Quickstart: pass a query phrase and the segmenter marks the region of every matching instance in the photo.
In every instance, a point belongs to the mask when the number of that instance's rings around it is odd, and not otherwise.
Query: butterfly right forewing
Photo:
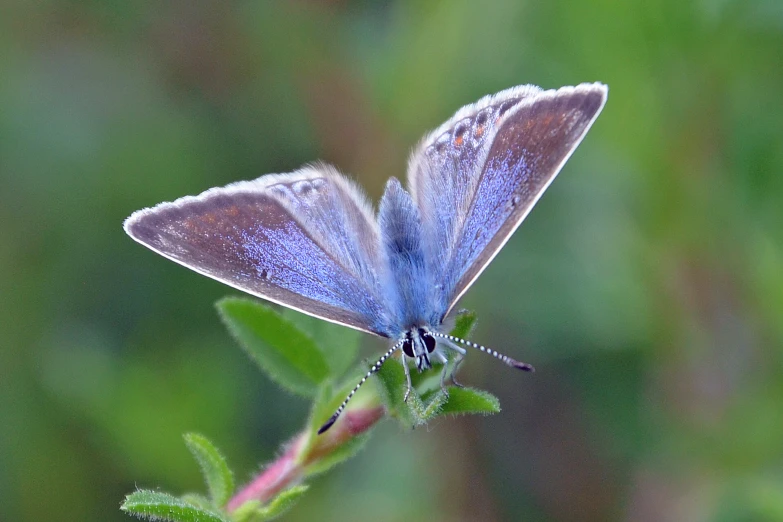
[[[486,98],[461,110],[450,120],[429,136],[411,158],[409,183],[421,210],[423,234],[430,249],[431,268],[439,282],[432,307],[446,315],[514,232],[579,143],[602,108],[606,98],[606,87],[600,84],[584,84],[545,92],[533,86],[516,87]]]
[[[454,252],[480,182],[482,173],[479,167],[484,163],[497,131],[500,118],[523,99],[541,92],[538,87],[528,85],[511,88],[494,95],[487,96],[475,103],[462,108],[449,120],[434,131],[428,134],[411,155],[408,171],[408,186],[421,212],[424,243],[430,261],[431,279],[439,282],[431,297],[433,310],[442,314],[447,310],[450,291],[446,282],[446,272],[454,257]]]

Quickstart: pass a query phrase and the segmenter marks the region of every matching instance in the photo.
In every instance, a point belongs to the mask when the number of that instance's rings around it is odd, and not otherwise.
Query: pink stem
[[[381,405],[373,408],[367,408],[345,411],[341,419],[328,431],[316,439],[315,443],[310,445],[306,455],[300,455],[306,434],[299,434],[280,457],[266,468],[228,502],[227,509],[230,513],[248,501],[257,500],[263,503],[267,502],[285,489],[301,481],[305,474],[305,467],[328,455],[353,438],[366,431],[382,418],[385,410]]]
[[[246,502],[252,500],[258,500],[265,503],[288,486],[300,480],[301,476],[301,469],[296,462],[296,456],[301,445],[303,436],[299,435],[282,456],[266,468],[228,502],[227,508],[230,513]]]

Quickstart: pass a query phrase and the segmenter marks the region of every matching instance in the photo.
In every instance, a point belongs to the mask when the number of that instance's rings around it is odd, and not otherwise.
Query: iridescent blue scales
[[[160,254],[202,274],[259,297],[323,319],[391,339],[391,347],[370,370],[320,431],[326,431],[337,419],[355,392],[395,351],[415,360],[418,370],[431,367],[431,357],[445,363],[444,351],[454,351],[460,361],[465,352],[456,342],[488,352],[509,366],[532,371],[532,367],[473,343],[445,335],[440,329],[455,305],[514,232],[571,155],[601,111],[607,96],[607,86],[596,83],[545,91],[533,86],[515,87],[484,98],[459,110],[452,118],[422,140],[409,160],[408,191],[394,177],[388,182],[376,216],[360,189],[330,166],[318,163],[288,174],[266,175],[252,181],[240,182],[136,212],[124,222],[129,236]]]

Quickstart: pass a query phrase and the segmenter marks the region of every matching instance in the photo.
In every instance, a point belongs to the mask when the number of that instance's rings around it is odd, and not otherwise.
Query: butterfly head
[[[417,327],[408,330],[403,341],[402,348],[404,355],[411,358],[415,358],[417,368],[419,372],[432,367],[429,355],[435,350],[436,344],[436,339],[429,331],[423,328]]]

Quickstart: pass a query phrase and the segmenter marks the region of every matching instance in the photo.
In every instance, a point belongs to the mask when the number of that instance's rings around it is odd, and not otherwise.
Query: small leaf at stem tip
[[[438,415],[445,415],[449,414],[454,415],[473,414],[488,415],[500,412],[500,407],[499,400],[493,395],[486,391],[469,388],[450,387],[448,390],[448,399],[442,406]]]
[[[426,422],[440,415],[444,404],[448,401],[448,394],[439,389],[434,394],[427,402],[426,400],[426,406],[421,415],[422,422]]]
[[[302,496],[310,487],[306,485],[298,485],[283,491],[265,505],[261,505],[258,501],[248,501],[238,508],[232,513],[232,518],[237,522],[267,522],[282,515],[297,503]]]
[[[411,409],[411,405],[404,402],[404,395],[407,388],[407,382],[401,362],[395,358],[391,358],[384,363],[376,374],[383,401],[390,415],[396,417],[405,427],[410,428],[418,424],[416,417]],[[413,389],[408,401],[412,404],[418,401],[418,396]]]
[[[306,477],[311,477],[325,472],[337,465],[353,457],[365,447],[370,435],[368,432],[360,435],[352,437],[327,453],[317,457],[312,463],[307,464],[304,473]]]
[[[195,433],[188,433],[184,435],[186,445],[198,463],[200,467],[209,491],[212,502],[217,506],[224,506],[232,495],[234,487],[233,475],[221,453],[207,438]]]
[[[178,497],[183,501],[188,504],[207,510],[213,510],[214,508],[213,502],[210,499],[203,495],[194,493],[186,493]]]
[[[181,499],[166,493],[148,490],[139,490],[128,495],[123,502],[120,509],[140,518],[154,521],[189,522],[230,522],[228,518],[220,513],[191,504]]]
[[[339,416],[339,415],[335,414],[334,413],[326,423],[325,423],[318,429],[317,434],[320,435],[327,431],[336,421]]]
[[[450,332],[450,335],[460,338],[468,338],[474,329],[477,319],[477,315],[475,312],[467,310],[461,310],[456,316],[454,326]]]
[[[352,399],[347,408],[342,411],[340,416],[335,414],[337,409],[360,380],[366,374],[369,364],[362,363],[359,367],[349,373],[342,386],[336,390],[327,384],[322,386],[313,405],[308,423],[308,429],[314,434],[321,435],[330,429],[337,419],[358,406],[362,408],[378,404],[378,400],[373,398],[374,390],[371,384],[361,388]]]

